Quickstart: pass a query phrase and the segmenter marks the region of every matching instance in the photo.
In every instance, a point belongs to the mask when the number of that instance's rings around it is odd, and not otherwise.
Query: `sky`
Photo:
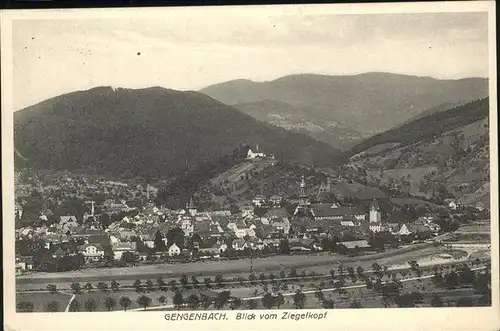
[[[214,84],[235,79],[249,79],[255,81],[268,81],[290,74],[305,73],[345,75],[376,71],[398,73],[447,79],[488,76],[488,18],[486,12],[452,13],[341,15],[320,12],[308,13],[297,11],[232,11],[197,10],[177,12],[167,10],[161,17],[146,18],[139,16],[133,18],[79,19],[30,19],[13,21],[12,32],[14,109],[18,110],[51,97],[78,90],[83,90],[98,86],[109,86],[131,88],[158,86],[180,90],[195,90]]]

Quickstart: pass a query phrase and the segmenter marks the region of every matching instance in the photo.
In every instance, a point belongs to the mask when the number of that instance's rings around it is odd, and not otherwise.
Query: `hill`
[[[456,80],[441,80],[425,77],[383,73],[365,73],[351,76],[334,76],[307,74],[292,75],[265,82],[254,82],[247,80],[238,80],[221,83],[204,88],[201,92],[229,105],[256,102],[264,100],[272,100],[284,102],[294,106],[308,110],[308,121],[318,118],[342,124],[367,136],[387,130],[396,126],[426,110],[446,103],[461,104],[488,96],[488,80],[481,78],[471,78]]]
[[[350,149],[349,156],[356,154],[382,144],[395,143],[403,145],[411,144],[423,140],[430,140],[443,133],[469,124],[489,116],[489,98],[482,99],[470,102],[464,105],[452,108],[445,111],[431,112],[431,115],[419,117],[412,121],[396,128],[376,135],[367,139]]]
[[[327,119],[329,118],[314,117],[310,116],[310,110],[295,106],[284,102],[273,100],[262,100],[262,101],[243,103],[234,105],[235,108],[261,121],[293,131],[308,135],[318,140],[343,149],[351,147],[361,138],[361,134],[341,123]]]
[[[221,158],[244,144],[258,144],[263,151],[274,155],[277,159],[309,165],[331,164],[336,162],[338,151],[326,144],[318,142],[304,135],[287,131],[259,121],[237,110],[198,92],[183,92],[157,87],[137,90],[105,87],[99,87],[84,91],[75,92],[53,98],[14,113],[14,132],[16,152],[16,166],[44,169],[79,171],[109,174],[119,177],[167,178],[180,175],[199,166]]]
[[[484,207],[489,207],[489,153],[489,99],[482,99],[445,111],[441,111],[415,120],[400,127],[372,137],[352,148],[348,153],[351,157],[347,166],[363,180],[374,185],[393,188],[410,193],[416,196],[425,196],[440,203],[447,198],[452,198],[466,205],[476,206],[480,202]]]

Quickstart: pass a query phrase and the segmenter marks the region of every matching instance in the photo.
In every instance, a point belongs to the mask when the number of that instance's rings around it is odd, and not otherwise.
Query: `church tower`
[[[381,223],[381,214],[380,207],[376,199],[374,199],[371,206],[370,211],[369,217],[370,223]]]
[[[304,175],[302,175],[301,182],[299,188],[299,199],[298,204],[295,210],[294,215],[296,215],[299,211],[300,210],[306,210],[308,203],[309,205],[308,198],[306,192],[307,185],[306,184],[305,180]]]
[[[197,209],[194,204],[193,198],[191,196],[189,203],[190,204],[187,204],[186,208],[190,216],[194,217],[197,213]]]
[[[299,205],[304,206],[308,204],[307,202],[306,187],[307,187],[306,184],[305,180],[304,175],[302,175],[301,182],[299,190]]]

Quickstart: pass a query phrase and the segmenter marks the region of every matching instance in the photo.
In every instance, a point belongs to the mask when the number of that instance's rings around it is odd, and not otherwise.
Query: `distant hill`
[[[489,206],[490,166],[489,157],[490,153],[489,134],[489,99],[486,98],[444,111],[440,111],[420,118],[394,129],[374,136],[353,147],[345,156],[351,156],[348,166],[356,170],[363,180],[371,184],[390,187],[410,193],[417,196],[425,196],[429,198],[437,198],[437,203],[446,198],[451,198],[464,204],[474,206],[480,202],[485,208]]]
[[[423,111],[446,103],[461,104],[488,96],[488,80],[481,78],[471,78],[456,80],[441,80],[425,77],[383,73],[366,73],[352,76],[334,76],[307,74],[292,75],[266,82],[255,82],[247,80],[234,80],[207,87],[199,91],[229,105],[272,100],[283,102],[308,110],[308,122],[318,118],[337,123],[341,123],[350,129],[360,132],[364,137],[390,129],[416,116]]]
[[[261,121],[293,131],[306,134],[318,140],[339,148],[349,148],[359,141],[362,135],[358,132],[349,128],[345,125],[338,122],[330,120],[326,118],[309,116],[311,112],[307,109],[295,106],[284,102],[273,100],[264,100],[260,101],[237,104],[233,106],[243,112]]]
[[[336,164],[338,151],[327,144],[318,142],[304,135],[287,131],[259,121],[237,110],[198,92],[183,92],[157,87],[137,90],[105,87],[98,87],[89,90],[71,93],[47,100],[14,113],[14,129],[16,153],[16,167],[93,172],[125,177],[167,178],[182,174],[201,165],[217,160],[245,144],[253,146],[257,143],[262,151],[273,154],[277,159],[309,165]]]
[[[356,154],[369,149],[375,146],[390,143],[397,143],[403,145],[412,144],[424,140],[431,140],[443,133],[472,123],[488,117],[489,113],[489,98],[473,101],[461,106],[452,108],[445,111],[432,112],[427,116],[419,117],[408,123],[394,129],[383,132],[367,139],[353,147],[348,152],[349,157]]]

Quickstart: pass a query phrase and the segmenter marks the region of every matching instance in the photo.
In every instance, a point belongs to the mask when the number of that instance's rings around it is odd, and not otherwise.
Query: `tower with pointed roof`
[[[307,201],[306,188],[307,188],[304,176],[303,174],[302,176],[299,191],[299,205],[303,206],[307,205]]]
[[[194,217],[197,213],[197,209],[195,205],[194,204],[193,197],[191,197],[189,202],[186,207],[187,210],[190,216]]]
[[[294,215],[296,215],[299,211],[300,210],[306,210],[309,203],[306,191],[307,186],[305,180],[304,175],[302,175],[301,182],[299,188],[299,199],[298,204],[295,210]]]
[[[369,218],[370,228],[372,232],[377,232],[381,231],[382,222],[381,215],[380,207],[377,200],[375,199],[374,199],[371,206],[369,214]]]

